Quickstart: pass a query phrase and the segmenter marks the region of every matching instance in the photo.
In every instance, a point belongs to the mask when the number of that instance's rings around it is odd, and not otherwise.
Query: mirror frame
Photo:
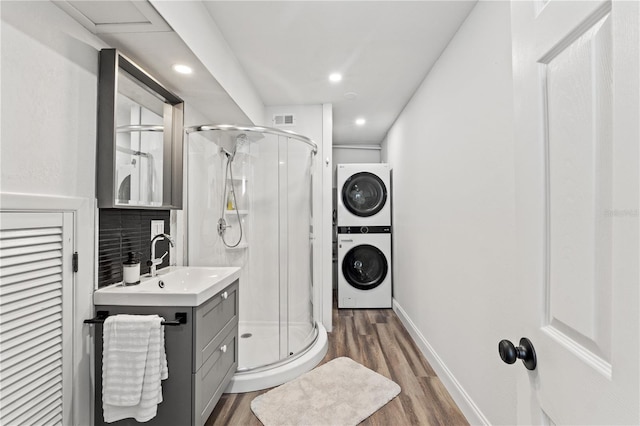
[[[139,209],[165,210],[170,209],[182,209],[183,199],[183,157],[184,133],[183,129],[184,115],[184,101],[170,91],[132,61],[114,49],[101,49],[99,57],[98,108],[97,127],[97,165],[96,192],[99,208]],[[116,114],[118,90],[118,73],[122,70],[132,76],[143,86],[155,93],[164,100],[163,127],[163,185],[162,204],[157,206],[130,204],[116,204],[117,193],[115,160],[116,156]]]

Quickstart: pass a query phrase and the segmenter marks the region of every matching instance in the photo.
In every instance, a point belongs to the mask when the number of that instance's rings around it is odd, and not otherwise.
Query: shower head
[[[187,134],[194,133],[199,133],[206,139],[214,143],[218,146],[218,153],[224,153],[228,158],[233,160],[237,151],[246,152],[249,150],[249,146],[265,137],[265,132],[268,128],[258,127],[246,127],[231,125],[201,125],[187,128]]]
[[[222,152],[224,152],[228,159],[233,160],[237,151],[239,145],[241,145],[248,140],[246,133],[240,133],[234,132],[227,135],[221,139],[220,148]]]

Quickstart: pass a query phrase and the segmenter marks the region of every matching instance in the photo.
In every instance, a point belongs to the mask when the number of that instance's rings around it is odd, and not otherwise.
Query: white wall
[[[314,158],[313,171],[314,198],[313,203],[314,230],[313,259],[314,266],[313,273],[314,291],[315,320],[323,323],[327,331],[331,331],[332,287],[331,267],[330,263],[331,255],[331,213],[330,176],[326,174],[332,170],[332,155],[330,147],[332,143],[332,108],[330,104],[320,105],[270,106],[265,109],[265,118],[271,122],[273,115],[284,114],[295,114],[295,126],[282,127],[283,130],[289,130],[312,139],[317,145],[318,151]],[[274,127],[273,123],[269,122],[267,126]]]
[[[79,271],[75,276],[74,302],[75,312],[65,309],[65,314],[74,314],[74,382],[73,386],[74,424],[83,425],[90,424],[91,388],[89,377],[89,327],[82,325],[81,320],[92,315],[91,297],[94,284],[94,228],[98,51],[103,45],[98,39],[50,2],[14,2],[2,1],[1,6],[1,58],[2,64],[1,87],[2,105],[0,154],[1,168],[0,192],[2,192],[3,208],[69,210],[74,211],[77,227],[75,248],[79,253]]]
[[[226,265],[242,267],[240,301],[241,321],[278,321],[278,283],[277,264],[278,230],[277,205],[272,209],[274,213],[267,217],[259,212],[259,206],[266,210],[262,202],[256,206],[256,198],[263,196],[272,201],[277,201],[277,173],[278,161],[276,140],[270,140],[268,144],[246,144],[239,148],[232,163],[234,179],[242,179],[244,183],[236,182],[236,207],[249,213],[240,217],[242,225],[242,236],[241,245],[248,243],[250,248],[227,249],[218,235],[216,225],[226,206],[225,178],[227,158],[210,138],[217,138],[219,134],[197,132],[189,134],[188,143],[188,216],[187,232],[188,256],[187,263],[192,266],[209,266]],[[230,227],[225,234],[225,241],[230,245],[235,245],[241,236],[236,214],[225,214],[224,218]],[[256,262],[270,256],[275,256],[275,264],[271,263],[274,272],[253,267]],[[264,163],[272,167],[268,176],[253,170]],[[272,193],[266,193],[265,188],[271,178],[275,179]],[[275,312],[275,317],[266,318],[262,312]],[[257,268],[260,272],[252,277],[250,272]],[[269,232],[273,233],[267,239],[263,236]],[[257,255],[251,256],[255,248]],[[265,245],[259,245],[264,238]],[[261,234],[254,233],[254,229]]]
[[[2,21],[2,160],[2,192],[53,194],[94,198],[95,194],[95,163],[98,51],[99,41],[86,30],[50,2],[12,2],[3,1],[1,5]]]
[[[261,124],[264,120],[264,105],[259,95],[220,31],[215,21],[210,15],[206,7],[200,1],[174,1],[150,0],[155,9],[161,14],[163,18],[184,41],[207,69],[216,79],[233,100],[254,124]],[[246,123],[231,123],[235,124],[248,124]]]
[[[472,423],[514,424],[516,420],[515,371],[499,360],[496,343],[505,337],[515,341],[520,338],[511,323],[518,310],[511,302],[515,299],[515,242],[511,47],[509,2],[480,1],[474,9],[388,133],[383,145],[383,159],[389,162],[393,170],[394,228],[394,296],[396,307],[454,397]]]
[[[381,163],[381,150],[378,149],[346,148],[347,147],[333,146],[333,155],[334,165],[352,163]]]

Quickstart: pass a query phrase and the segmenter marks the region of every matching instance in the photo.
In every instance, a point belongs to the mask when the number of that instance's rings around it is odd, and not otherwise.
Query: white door
[[[72,368],[72,331],[73,301],[72,286],[73,213],[55,212],[0,212],[0,424],[7,425],[71,424]]]
[[[518,420],[520,424],[640,424],[639,405],[640,360],[639,355],[639,191],[640,92],[639,83],[640,8],[638,1],[556,1],[512,2],[512,18],[515,119],[518,261],[522,334],[512,338],[528,337],[534,345],[538,362],[536,370],[528,371],[518,362]]]

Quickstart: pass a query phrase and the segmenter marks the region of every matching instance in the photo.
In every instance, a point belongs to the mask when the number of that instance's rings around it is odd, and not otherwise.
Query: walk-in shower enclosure
[[[307,138],[276,129],[212,125],[191,127],[187,131],[188,169],[187,202],[187,259],[190,266],[241,266],[239,321],[239,369],[235,379],[254,373],[261,374],[295,361],[311,351],[324,329],[314,321],[312,269],[313,249],[313,167],[317,145]],[[263,387],[251,385],[237,391],[244,391]]]

